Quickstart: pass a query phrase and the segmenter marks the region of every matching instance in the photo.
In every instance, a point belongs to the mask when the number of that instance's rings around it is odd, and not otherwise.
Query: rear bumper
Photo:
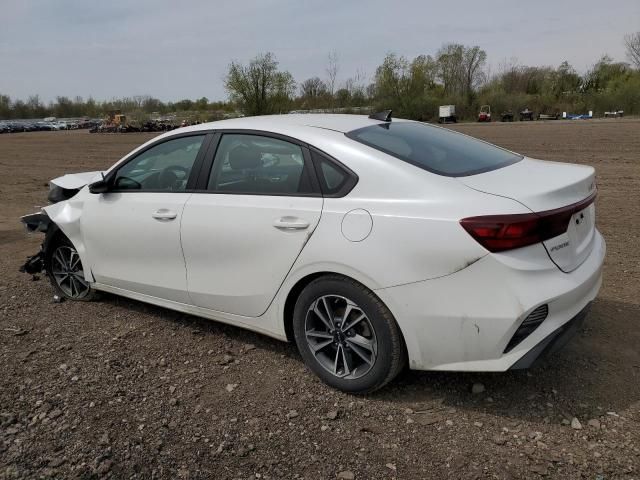
[[[393,313],[403,333],[408,352],[410,367],[417,370],[489,371],[504,371],[514,368],[525,368],[544,353],[548,353],[553,339],[554,348],[560,345],[560,340],[570,335],[568,325],[578,324],[586,314],[586,308],[596,297],[602,283],[602,269],[606,248],[604,240],[597,231],[593,249],[582,265],[570,273],[562,273],[549,259],[540,244],[507,254],[489,254],[461,271],[436,279],[377,290],[377,294]],[[531,334],[506,353],[505,348],[522,322],[533,310],[544,304],[548,305],[548,316]],[[547,262],[541,262],[539,258],[547,258]]]
[[[512,370],[525,369],[531,367],[544,357],[555,352],[563,347],[580,329],[584,323],[590,309],[591,302],[574,317],[549,335],[529,351],[509,368]]]

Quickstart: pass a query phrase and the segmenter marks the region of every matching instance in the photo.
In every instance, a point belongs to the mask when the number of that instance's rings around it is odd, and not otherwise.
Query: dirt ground
[[[608,244],[604,285],[583,330],[565,349],[532,370],[497,374],[406,372],[385,389],[368,397],[350,396],[328,388],[306,370],[294,346],[231,327],[113,296],[94,303],[52,303],[52,291],[45,276],[36,281],[17,271],[26,256],[37,251],[40,238],[25,235],[17,218],[46,203],[46,181],[63,173],[104,169],[151,134],[93,135],[83,131],[0,135],[0,478],[121,478],[242,479],[527,478],[640,479],[640,126],[640,119],[457,125],[455,129],[537,158],[589,164],[597,168],[599,195],[597,202],[598,225]],[[485,391],[472,393],[473,383],[481,383]]]

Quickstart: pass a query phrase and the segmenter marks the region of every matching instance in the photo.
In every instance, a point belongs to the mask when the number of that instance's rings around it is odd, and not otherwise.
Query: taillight
[[[562,208],[541,212],[526,214],[494,215],[471,217],[460,220],[462,226],[471,236],[488,250],[492,252],[498,252],[532,245],[553,238],[566,232],[571,218],[573,214],[582,210],[594,202],[596,196],[595,192],[582,201]]]

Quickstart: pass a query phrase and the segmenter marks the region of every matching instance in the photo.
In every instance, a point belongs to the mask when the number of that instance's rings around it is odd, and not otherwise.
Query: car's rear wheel
[[[58,296],[71,300],[88,301],[95,299],[98,294],[91,287],[90,283],[85,280],[83,266],[77,251],[71,242],[67,238],[62,235],[58,235],[53,241],[45,260],[45,266],[47,274]]]
[[[294,335],[299,350],[307,366],[327,384],[344,391],[354,393],[369,393],[382,387],[395,378],[404,366],[405,356],[404,344],[398,325],[388,309],[372,292],[353,280],[344,277],[331,275],[319,278],[311,282],[298,297],[294,311]]]

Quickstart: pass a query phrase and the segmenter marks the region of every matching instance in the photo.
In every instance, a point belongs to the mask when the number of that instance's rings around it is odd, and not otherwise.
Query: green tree
[[[194,102],[188,99],[184,99],[175,103],[175,108],[180,111],[187,111],[192,110],[194,106]]]
[[[225,80],[225,87],[232,101],[236,102],[243,112],[249,115],[261,115],[285,111],[288,107],[295,92],[295,82],[290,72],[278,70],[278,63],[272,53],[266,53],[255,57],[247,66],[234,61],[230,64],[228,73]]]
[[[618,78],[627,76],[630,72],[627,64],[622,62],[613,62],[613,59],[607,55],[604,55],[585,75],[583,80],[582,89],[584,92],[593,91],[597,92],[605,90],[608,86],[610,82]]]
[[[555,73],[551,87],[551,91],[557,98],[564,94],[568,94],[576,92],[582,86],[582,78],[578,75],[573,67],[565,60],[558,68]]]
[[[56,103],[54,108],[54,112],[55,116],[63,118],[72,117],[74,112],[73,104],[72,100],[65,96],[57,96],[56,99]]]
[[[486,80],[484,69],[486,62],[487,55],[485,51],[476,46],[471,47],[464,47],[463,52],[463,70],[464,74],[463,83],[463,93],[467,96],[468,104],[471,104],[475,90]]]
[[[397,114],[414,118],[423,118],[425,109],[422,101],[436,87],[437,65],[431,56],[420,55],[410,62],[404,57],[392,53],[387,55],[380,66],[376,70],[374,87],[373,91],[378,102],[382,108],[392,108],[396,110]]]
[[[471,104],[476,89],[485,81],[486,77],[484,70],[486,62],[487,56],[486,52],[477,46],[468,47],[460,44],[445,44],[438,52],[436,58],[438,66],[439,78],[443,85],[445,95],[454,95],[465,96],[468,104]]]
[[[299,100],[303,108],[308,109],[318,108],[322,106],[331,103],[329,96],[330,96],[326,83],[316,76],[307,79],[300,84],[300,96]]]
[[[344,108],[350,106],[351,102],[351,94],[347,88],[340,88],[335,93],[335,99],[336,103],[339,108]]]
[[[329,91],[326,85],[318,76],[307,79],[300,84],[300,93],[302,97],[311,98],[313,99],[318,98],[324,95]]]
[[[11,102],[10,97],[6,95],[0,94],[0,119],[6,119],[11,118],[12,113]]]
[[[207,97],[202,97],[196,101],[194,105],[195,109],[199,111],[203,111],[207,110],[209,103],[209,101]]]
[[[464,46],[459,44],[446,44],[437,52],[436,59],[438,66],[438,77],[443,86],[445,95],[453,95],[462,93],[463,89],[463,84],[464,70],[463,66],[464,52]]]

